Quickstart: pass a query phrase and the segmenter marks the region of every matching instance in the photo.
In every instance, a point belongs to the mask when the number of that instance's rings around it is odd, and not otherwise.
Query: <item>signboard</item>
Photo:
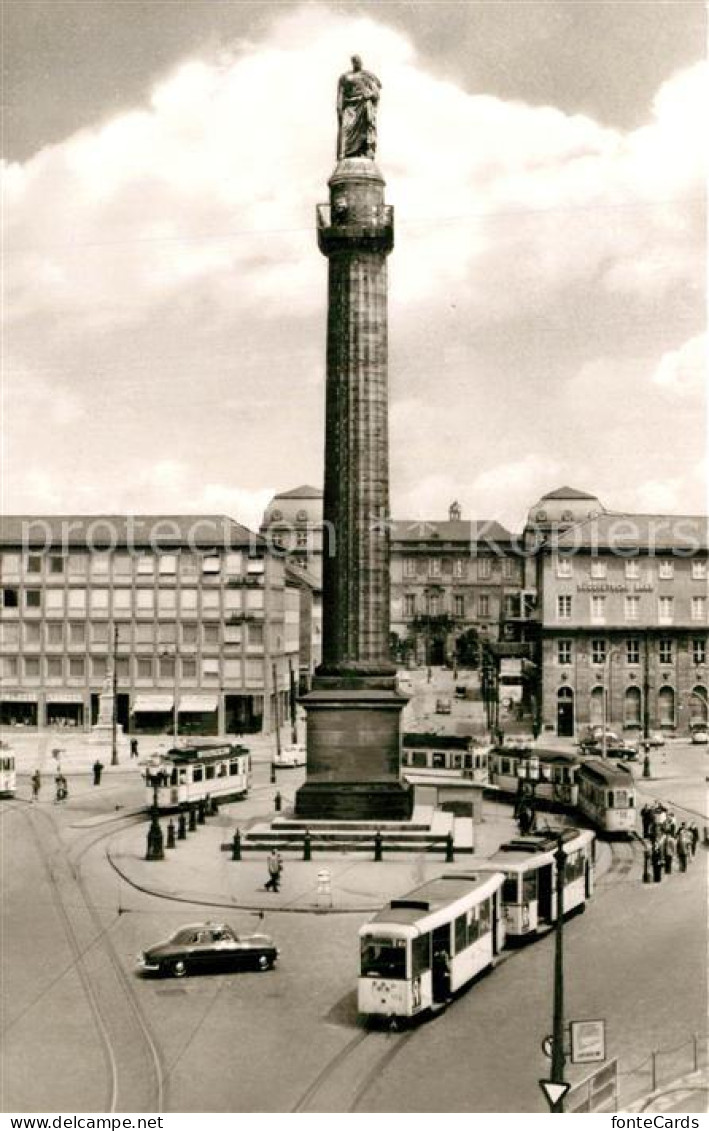
[[[0,694],[0,699],[5,702],[17,702],[36,703],[38,700],[38,692],[8,691],[3,690]]]
[[[500,677],[512,677],[521,679],[522,675],[522,663],[521,659],[507,658],[503,658],[500,662]]]
[[[49,691],[45,693],[45,699],[46,703],[79,704],[84,704],[84,696],[82,692],[70,691]]]
[[[571,1044],[571,1057],[572,1063],[578,1064],[602,1062],[605,1060],[605,1022],[601,1020],[581,1020],[570,1022]]]

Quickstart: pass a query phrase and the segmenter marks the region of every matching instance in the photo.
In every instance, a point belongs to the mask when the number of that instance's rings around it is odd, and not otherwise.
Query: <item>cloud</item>
[[[669,78],[658,91],[644,127],[626,133],[559,110],[467,92],[426,70],[411,39],[383,22],[308,5],[277,19],[262,39],[186,61],[158,81],[146,102],[6,168],[6,365],[15,405],[42,388],[50,411],[35,411],[37,392],[12,417],[12,452],[31,451],[64,510],[91,497],[97,510],[239,508],[254,520],[267,493],[260,484],[321,481],[326,265],[315,246],[314,213],[334,164],[336,76],[355,46],[383,81],[378,153],[396,211],[396,248],[389,262],[394,513],[441,514],[455,496],[488,517],[524,512],[532,496],[564,480],[663,480],[655,467],[670,394],[689,408],[697,346],[676,344],[695,333],[703,281],[699,218],[707,67],[703,63]],[[19,456],[11,454],[7,491],[50,498]],[[695,426],[678,416],[683,438],[677,475],[704,451]],[[642,335],[642,349],[628,347],[633,333]]]
[[[699,401],[705,399],[707,376],[707,335],[703,334],[694,337],[675,350],[670,351],[662,357],[651,378],[653,384],[663,390],[680,398],[692,397]]]

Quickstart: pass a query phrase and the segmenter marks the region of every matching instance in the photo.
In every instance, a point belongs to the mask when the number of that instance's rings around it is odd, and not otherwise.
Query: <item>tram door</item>
[[[434,929],[432,933],[432,996],[434,1004],[448,1001],[450,994],[451,925],[445,924]]]
[[[538,916],[539,920],[551,921],[552,909],[553,864],[549,864],[540,868],[538,872]]]

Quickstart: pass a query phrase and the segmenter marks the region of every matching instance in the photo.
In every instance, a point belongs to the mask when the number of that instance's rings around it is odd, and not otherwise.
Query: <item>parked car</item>
[[[436,702],[435,711],[438,714],[451,714],[451,701],[448,699],[439,698]]]
[[[698,723],[691,726],[691,740],[692,744],[705,744],[709,743],[709,726],[705,723]]]
[[[274,757],[274,766],[282,768],[289,768],[306,765],[307,761],[307,753],[305,744],[293,744],[283,746],[280,751]]]
[[[641,739],[644,743],[654,748],[658,748],[664,746],[666,741],[662,732],[655,731],[649,732],[646,738]]]
[[[179,977],[209,971],[224,971],[240,969],[269,970],[275,965],[279,952],[270,936],[262,934],[239,936],[226,924],[206,922],[181,927],[167,940],[143,951],[138,957],[138,967],[143,972]]]
[[[632,761],[637,759],[639,750],[638,741],[634,738],[623,739],[615,731],[605,730],[605,751],[607,756],[621,760]],[[582,754],[589,755],[596,757],[603,753],[603,727],[588,727],[579,740],[578,744]]]

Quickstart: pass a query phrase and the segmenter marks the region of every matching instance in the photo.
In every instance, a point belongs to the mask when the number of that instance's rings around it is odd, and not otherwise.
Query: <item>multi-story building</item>
[[[538,601],[539,657],[541,669],[541,721],[544,728],[571,737],[582,724],[607,724],[612,727],[685,733],[692,721],[707,718],[707,625],[707,520],[705,516],[611,514],[595,498],[580,492],[564,496],[555,491],[532,508],[526,534],[531,539],[536,526],[537,552],[533,557]]]
[[[397,648],[418,663],[441,664],[460,652],[466,638],[474,642],[481,638],[492,643],[504,635],[504,624],[519,617],[523,574],[522,556],[509,531],[495,521],[463,521],[459,504],[453,503],[447,521],[394,521],[391,532],[391,625]]]
[[[281,719],[286,715],[292,672],[297,673],[302,578],[293,578],[282,556],[272,554],[263,538],[223,516],[5,517],[0,536],[0,594],[2,605],[0,645],[0,722],[5,726],[68,726],[88,728],[97,718],[100,690],[115,671],[117,719],[128,731],[171,731],[177,722],[180,733],[250,733],[273,726],[277,695]]]

